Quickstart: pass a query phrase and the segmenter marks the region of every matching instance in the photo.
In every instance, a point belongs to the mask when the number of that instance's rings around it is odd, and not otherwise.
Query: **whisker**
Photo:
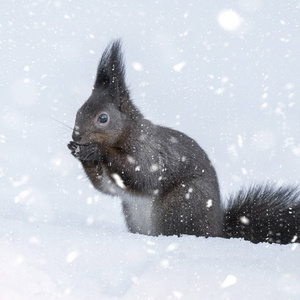
[[[73,131],[73,128],[62,122],[58,120],[51,116],[52,119],[57,122],[63,125]]]

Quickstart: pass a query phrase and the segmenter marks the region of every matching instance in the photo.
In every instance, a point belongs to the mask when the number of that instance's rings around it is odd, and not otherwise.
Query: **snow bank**
[[[127,299],[297,299],[300,294],[299,254],[300,248],[295,244],[286,246],[262,244],[255,245],[241,240],[228,240],[217,238],[199,238],[188,236],[180,237],[150,237],[124,232],[121,227],[115,231],[107,231],[100,227],[70,227],[45,224],[31,224],[9,220],[1,219],[0,256],[6,259],[1,263],[0,276],[1,299],[113,299],[118,298]]]

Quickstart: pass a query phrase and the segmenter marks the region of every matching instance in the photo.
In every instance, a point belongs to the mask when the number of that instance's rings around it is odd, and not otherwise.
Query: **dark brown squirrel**
[[[121,197],[126,224],[130,232],[156,236],[161,235],[181,235],[185,234],[209,237],[237,237],[255,242],[274,242],[284,244],[300,241],[300,204],[298,188],[290,187],[275,188],[269,185],[252,187],[248,190],[242,190],[230,198],[226,207],[221,201],[218,181],[215,169],[203,149],[192,139],[183,133],[169,128],[156,125],[144,118],[130,98],[130,93],[125,81],[125,70],[120,39],[109,44],[103,54],[99,64],[92,94],[77,113],[72,139],[68,146],[74,156],[80,160],[87,175],[95,188],[104,193]]]

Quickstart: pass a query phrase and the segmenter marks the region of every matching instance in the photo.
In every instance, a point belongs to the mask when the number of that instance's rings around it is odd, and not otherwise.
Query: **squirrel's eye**
[[[106,123],[107,123],[108,119],[108,115],[105,113],[103,113],[99,115],[98,119],[99,123],[103,124]]]

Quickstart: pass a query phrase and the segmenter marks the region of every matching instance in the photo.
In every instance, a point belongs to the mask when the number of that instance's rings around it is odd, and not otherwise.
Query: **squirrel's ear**
[[[125,69],[124,65],[122,52],[121,47],[121,40],[115,40],[108,45],[103,54],[100,61],[97,71],[96,80],[94,85],[94,89],[104,88],[108,88],[110,93],[115,97],[120,98],[117,96],[128,95],[128,90],[126,86],[125,79]]]

